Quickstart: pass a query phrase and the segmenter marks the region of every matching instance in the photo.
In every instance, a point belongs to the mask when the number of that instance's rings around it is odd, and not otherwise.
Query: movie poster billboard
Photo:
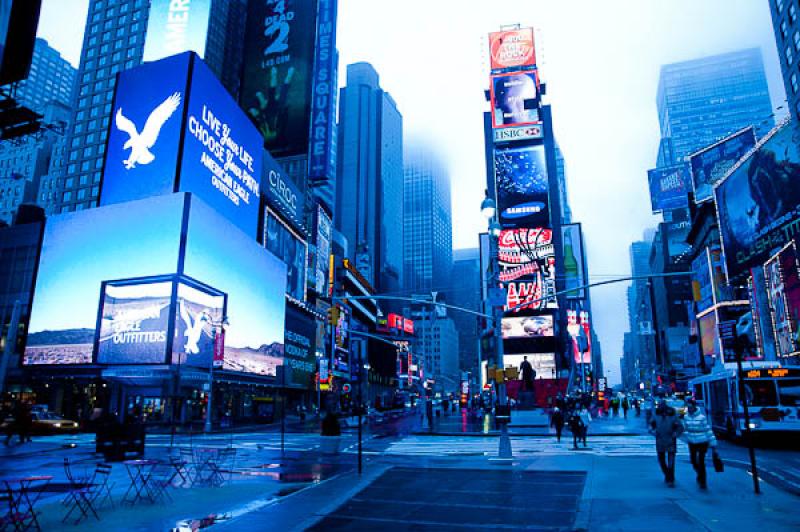
[[[287,267],[287,294],[298,301],[305,301],[306,297],[307,246],[305,241],[293,230],[268,208],[265,212],[265,222],[264,241],[266,249],[285,263]]]
[[[504,317],[501,322],[502,330],[502,337],[504,340],[511,339],[520,339],[550,337],[554,337],[554,317],[551,315],[539,315],[537,316],[513,317]]]
[[[494,153],[494,163],[498,213],[500,223],[505,228],[544,227],[550,226],[549,201],[549,185],[544,145],[539,145],[510,148],[495,148]]]
[[[714,359],[719,357],[720,353],[719,331],[717,325],[716,313],[712,311],[702,316],[698,319],[701,349],[704,357]]]
[[[263,137],[265,147],[274,157],[279,157],[304,154],[308,153],[313,61],[317,27],[316,22],[317,0],[260,0],[248,2],[245,41],[244,69],[240,97],[241,107],[246,110]]]
[[[711,199],[713,195],[713,185],[725,176],[729,169],[756,144],[755,129],[751,126],[731,135],[712,145],[694,153],[689,156],[689,163],[691,171],[692,185],[694,192],[694,201],[698,203]]]
[[[777,127],[759,142],[756,149],[734,166],[723,180],[715,186],[714,192],[728,278],[732,279],[754,266],[761,265],[776,251],[792,239],[800,229],[800,148],[792,122]]]
[[[759,358],[759,353],[756,341],[755,330],[752,312],[749,302],[745,301],[738,301],[722,305],[717,310],[717,316],[718,324],[722,324],[731,321],[735,322],[735,327],[736,333],[741,342],[743,359],[752,360]],[[725,362],[736,362],[736,352],[730,347],[723,344],[723,354]]]
[[[166,362],[173,281],[169,281],[163,282],[140,282],[128,284],[104,283],[103,288],[97,362],[107,364],[162,364]]]
[[[691,189],[688,164],[682,164],[673,166],[648,170],[648,179],[652,210],[654,213],[688,207],[688,194]]]
[[[799,350],[797,335],[798,318],[800,317],[800,273],[798,269],[796,245],[792,242],[786,246],[765,264],[764,269],[767,285],[777,353],[779,357],[793,356]]]
[[[514,127],[541,123],[538,107],[538,75],[536,70],[531,71],[500,74],[491,76],[490,97],[492,112],[493,128]]]
[[[536,63],[533,28],[523,28],[489,33],[490,67],[492,71],[510,68],[521,68],[534,67]]]

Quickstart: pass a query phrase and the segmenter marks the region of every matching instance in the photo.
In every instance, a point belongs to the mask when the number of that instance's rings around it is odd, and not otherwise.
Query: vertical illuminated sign
[[[277,157],[307,153],[310,116],[312,70],[316,29],[316,0],[251,0],[248,4],[247,23],[245,42],[244,72],[240,98],[242,106],[248,113],[263,137],[265,146],[272,155]]]
[[[335,47],[336,43],[337,0],[318,0],[317,35],[314,66],[313,91],[311,105],[311,123],[309,149],[309,178],[314,179],[332,179],[334,175],[335,153],[333,149],[334,144],[333,140],[335,120],[335,106],[338,83],[337,76],[338,59]]]

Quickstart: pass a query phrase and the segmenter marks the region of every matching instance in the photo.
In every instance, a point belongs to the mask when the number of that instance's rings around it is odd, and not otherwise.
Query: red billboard
[[[491,70],[497,70],[508,68],[532,67],[536,64],[533,28],[519,28],[521,29],[508,30],[489,33],[489,39]]]

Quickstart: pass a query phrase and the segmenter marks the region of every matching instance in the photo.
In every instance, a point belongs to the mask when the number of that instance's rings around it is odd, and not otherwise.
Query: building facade
[[[769,5],[771,13],[775,37],[789,111],[795,120],[800,119],[800,23],[798,23],[798,3],[794,0],[769,0]]]
[[[447,299],[452,305],[479,312],[481,308],[481,287],[479,253],[477,248],[453,250],[453,259],[452,278],[458,280],[457,285],[450,288],[446,293]],[[451,316],[457,328],[459,340],[459,368],[463,371],[470,371],[477,375],[479,360],[478,361],[480,321],[477,316],[462,312],[452,311]]]
[[[403,184],[402,117],[392,97],[380,87],[378,74],[369,63],[358,63],[347,66],[347,85],[340,90],[335,225],[348,241],[350,258],[354,260],[359,270],[379,293],[398,292],[403,284],[403,246],[391,244],[403,242]]]
[[[435,153],[421,144],[405,145],[404,154],[404,186],[403,197],[404,219],[403,223],[404,237],[403,241],[404,259],[404,288],[407,293],[416,294],[426,294],[432,291],[448,291],[452,286],[451,272],[453,263],[452,244],[452,219],[450,185],[450,179],[446,167]]]
[[[71,104],[71,98],[77,70],[69,64],[54,48],[50,47],[46,40],[37,37],[35,43],[30,72],[27,78],[19,83],[16,94],[17,99],[20,103],[37,112],[41,112],[49,101],[55,101],[68,108]]]
[[[665,65],[661,69],[656,99],[662,141],[659,150],[659,167],[679,163],[686,156],[742,128],[753,125],[759,138],[774,126],[771,104],[761,51],[755,48]]]
[[[425,380],[432,379],[436,383],[444,385],[444,391],[456,391],[454,386],[459,380],[459,335],[454,321],[449,317],[438,317],[431,319],[429,314],[427,319],[415,320],[415,346],[418,353],[422,353],[424,364],[423,369]]]

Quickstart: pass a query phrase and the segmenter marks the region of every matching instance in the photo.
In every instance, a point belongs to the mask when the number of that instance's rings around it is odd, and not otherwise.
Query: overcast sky
[[[553,108],[554,130],[567,164],[569,195],[575,221],[583,222],[591,277],[596,280],[629,274],[628,246],[659,221],[650,212],[645,170],[654,166],[659,137],[655,98],[660,65],[751,47],[762,48],[774,108],[783,104],[784,95],[767,0],[570,0],[340,0],[338,43],[342,84],[347,63],[370,61],[380,74],[382,87],[393,95],[402,113],[407,136],[423,135],[448,160],[453,192],[453,247],[477,247],[477,235],[486,226],[478,211],[485,185],[481,112],[487,109],[482,92],[488,85],[487,33],[505,24],[519,23],[536,27],[538,64]],[[592,290],[594,320],[603,348],[605,365],[611,382],[618,382],[623,333],[627,328],[625,288],[622,284]],[[78,64],[87,0],[45,0],[39,32],[73,64]]]

